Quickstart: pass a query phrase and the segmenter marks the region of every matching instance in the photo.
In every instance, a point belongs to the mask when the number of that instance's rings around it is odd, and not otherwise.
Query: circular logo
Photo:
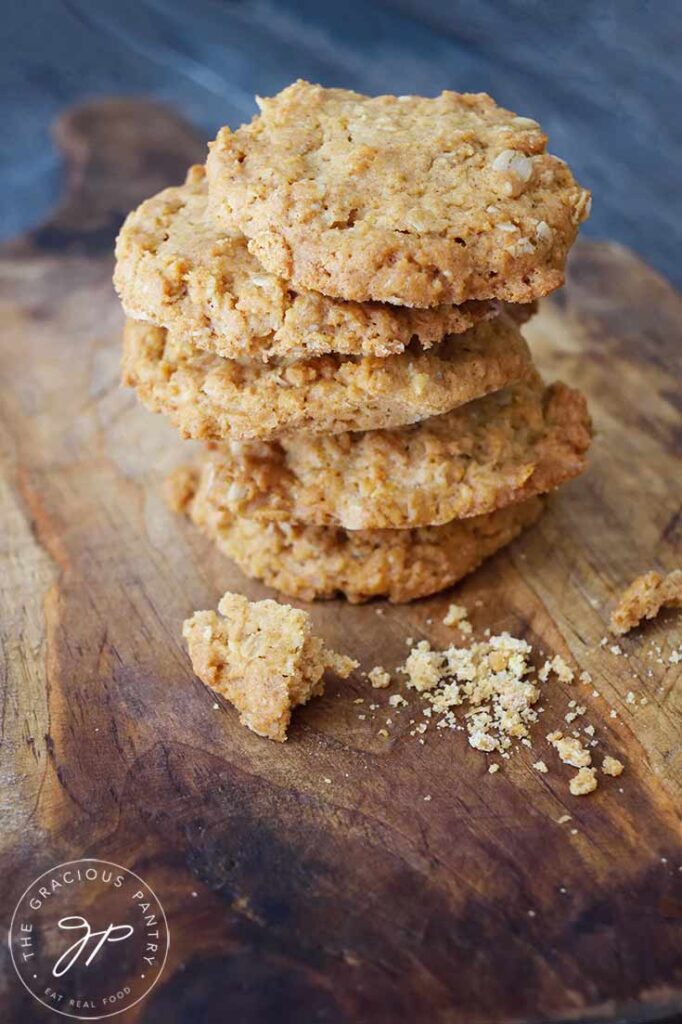
[[[110,862],[87,858],[61,864],[47,871],[32,882],[18,901],[10,926],[9,943],[14,966],[23,984],[37,1000],[52,1011],[81,1020],[97,1020],[115,1015],[131,1007],[149,993],[162,972],[168,952],[170,937],[164,910],[154,892],[144,880],[128,869]]]

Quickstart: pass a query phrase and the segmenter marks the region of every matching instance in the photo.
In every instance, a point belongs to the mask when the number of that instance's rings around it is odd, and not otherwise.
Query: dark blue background
[[[679,260],[682,174],[682,0],[346,0],[336,3],[318,0],[44,0],[4,0],[0,74],[3,113],[1,189],[2,234],[6,238],[42,220],[60,190],[61,166],[49,140],[49,122],[62,108],[86,96],[151,94],[175,106],[209,138],[223,122],[235,126],[255,113],[253,93],[272,94],[297,77],[372,93],[438,93],[442,88],[490,92],[501,104],[540,120],[550,136],[551,149],[568,160],[582,183],[592,188],[596,199],[586,233],[626,243],[679,284],[682,280]]]

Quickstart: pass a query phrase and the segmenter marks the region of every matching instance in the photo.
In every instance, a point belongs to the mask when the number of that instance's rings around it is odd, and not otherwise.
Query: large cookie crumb
[[[562,762],[571,766],[578,768],[586,767],[591,764],[591,754],[584,746],[581,740],[574,736],[565,736],[559,731],[548,734],[547,739],[555,748]]]
[[[328,668],[345,679],[358,666],[357,662],[326,648],[323,639],[313,636],[308,613],[271,600],[250,603],[245,597],[227,592],[218,605],[219,615],[212,611],[198,611],[182,625],[193,667],[199,678],[237,708],[242,723],[259,735],[281,742],[285,740],[293,708],[323,693],[323,673]]]
[[[378,689],[382,689],[388,687],[392,681],[390,675],[382,666],[376,666],[368,672],[367,676],[373,688]]]
[[[678,608],[682,607],[682,570],[676,569],[663,576],[654,570],[638,576],[624,591],[611,615],[610,622],[610,631],[617,635],[624,635],[639,625],[643,619],[653,619],[663,607]]]

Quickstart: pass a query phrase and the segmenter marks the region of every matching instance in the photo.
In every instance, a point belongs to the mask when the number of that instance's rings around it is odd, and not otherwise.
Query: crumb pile
[[[247,573],[290,595],[310,600],[343,593],[353,602],[381,595],[395,601],[411,600],[451,585],[538,519],[542,497],[582,471],[592,434],[583,395],[560,383],[548,384],[539,377],[520,329],[540,298],[563,284],[565,261],[591,201],[564,163],[546,152],[547,139],[536,122],[503,109],[486,95],[445,92],[433,99],[410,96],[373,98],[298,82],[271,99],[259,100],[260,114],[238,130],[220,129],[204,167],[191,167],[185,182],[149,199],[128,216],[117,241],[115,283],[128,318],[124,340],[123,378],[151,410],[164,412],[185,436],[209,443],[197,467],[172,482],[175,504]]]
[[[324,670],[330,670],[345,679],[356,667],[358,663],[327,648],[321,638],[314,636],[308,613],[271,600],[250,603],[245,597],[227,592],[218,605],[218,614],[212,611],[198,611],[182,625],[194,672],[204,682],[236,707],[243,724],[259,735],[281,742],[285,740],[292,710],[324,692]]]
[[[545,685],[552,677],[564,684],[575,683],[575,673],[560,655],[547,658],[537,671],[532,661],[533,649],[527,641],[504,633],[492,636],[487,629],[484,639],[465,646],[451,645],[443,650],[434,650],[427,641],[420,641],[412,647],[404,664],[396,671],[406,679],[407,687],[418,692],[424,703],[421,721],[412,720],[410,734],[423,743],[429,728],[465,731],[470,747],[507,761],[521,745],[534,750],[532,730],[545,710],[541,702]],[[594,748],[598,746],[594,726],[583,721],[587,708],[570,698],[564,720],[572,731],[554,730],[545,736],[546,741],[562,763],[578,770],[569,780],[569,791],[574,797],[594,792],[598,785],[597,769],[593,764]],[[463,636],[471,636],[472,629],[465,606],[451,604],[443,620],[444,624],[455,626]],[[602,759],[601,770],[604,775],[616,777],[623,773],[623,763],[608,754]],[[372,685],[390,686],[391,676],[381,667],[376,667],[367,676]],[[543,776],[550,771],[544,759],[537,759],[531,766]],[[389,697],[389,707],[399,708],[405,705],[404,698],[397,694]],[[500,762],[492,759],[487,770],[493,775],[500,770]],[[581,673],[580,682],[590,684],[589,674]]]
[[[401,670],[407,678],[407,685],[425,695],[438,728],[456,728],[460,723],[454,709],[465,705],[465,722],[470,746],[487,753],[508,751],[513,741],[528,737],[530,725],[538,720],[535,707],[541,692],[531,678],[532,669],[527,660],[532,648],[524,641],[502,633],[466,647],[451,646],[442,652],[432,650],[427,641],[422,641],[413,648]]]

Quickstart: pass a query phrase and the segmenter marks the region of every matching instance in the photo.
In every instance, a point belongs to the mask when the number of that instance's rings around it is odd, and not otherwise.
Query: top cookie
[[[403,351],[415,337],[427,349],[448,335],[465,332],[481,320],[497,314],[495,303],[471,302],[461,306],[445,305],[426,310],[415,310],[376,303],[362,304],[333,299],[311,291],[294,291],[288,282],[265,270],[248,250],[246,240],[236,227],[216,227],[207,216],[207,189],[203,166],[191,167],[184,185],[168,188],[149,199],[128,216],[117,239],[114,282],[128,316],[179,331],[199,347],[230,359],[257,359],[265,362],[294,360],[331,353],[385,357]]]
[[[381,96],[369,98],[347,90],[328,89],[298,81],[273,98],[260,101],[261,115],[233,133],[224,127],[211,145],[207,166],[212,217],[224,224],[236,222],[250,241],[250,250],[266,268],[300,287],[355,301],[373,300],[416,307],[494,298],[527,303],[562,284],[565,260],[580,222],[589,214],[589,194],[576,183],[564,162],[545,152],[546,138],[536,123],[497,106],[488,95],[444,92],[435,98]]]

